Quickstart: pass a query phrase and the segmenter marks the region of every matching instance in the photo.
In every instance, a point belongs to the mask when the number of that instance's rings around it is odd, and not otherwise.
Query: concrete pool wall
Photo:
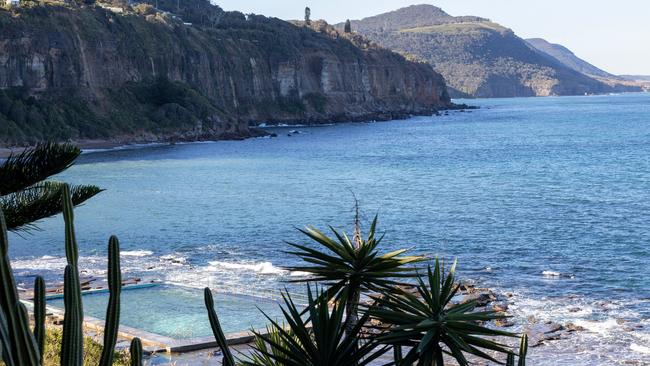
[[[147,351],[159,353],[161,352],[176,353],[188,352],[218,347],[216,341],[213,335],[208,336],[196,337],[181,339],[177,339],[130,326],[120,324],[118,332],[118,337],[129,340],[135,338],[140,338]],[[249,343],[254,339],[253,329],[226,333],[225,336],[229,345],[237,345]],[[83,326],[86,330],[100,334],[103,334],[104,330],[105,320],[85,314]],[[48,319],[54,323],[63,319],[65,314],[64,310],[59,307],[46,304],[46,311]],[[141,284],[124,286],[122,290],[136,291],[161,285],[170,286],[169,284],[163,283],[157,284]],[[95,294],[105,292],[104,290],[89,290],[82,292],[82,296]],[[241,295],[230,293],[220,293],[224,295],[253,299],[247,295]],[[33,303],[27,300],[22,300],[30,310],[33,310]],[[45,297],[48,299],[57,299],[61,297],[61,293]],[[254,331],[260,334],[266,334],[266,329],[255,329]],[[208,316],[206,311],[205,316],[205,324],[209,324]]]

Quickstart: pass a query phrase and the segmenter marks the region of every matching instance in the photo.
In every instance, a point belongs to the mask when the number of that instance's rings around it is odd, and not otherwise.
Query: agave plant
[[[517,335],[511,333],[492,329],[479,325],[480,323],[504,318],[507,316],[491,311],[475,311],[476,305],[475,301],[464,303],[453,303],[452,301],[460,286],[454,282],[455,263],[443,280],[439,262],[436,258],[434,270],[429,267],[426,278],[418,278],[417,294],[404,291],[397,293],[385,293],[374,306],[369,307],[369,314],[375,319],[389,326],[388,330],[377,336],[377,342],[389,344],[398,349],[404,346],[409,350],[398,365],[411,365],[416,362],[420,366],[444,366],[443,355],[447,354],[454,358],[460,366],[469,365],[466,354],[500,363],[486,351],[494,351],[508,355],[513,353],[508,346],[491,339],[498,336],[513,337]]]
[[[323,282],[331,285],[324,295],[328,300],[333,298],[346,303],[345,308],[349,326],[355,325],[358,311],[359,300],[362,293],[391,291],[392,286],[400,285],[395,279],[411,277],[415,274],[414,269],[406,265],[425,260],[423,256],[401,256],[407,251],[403,249],[383,254],[379,253],[378,248],[384,236],[376,237],[376,230],[378,219],[376,215],[372,222],[367,238],[363,239],[358,224],[352,240],[345,232],[340,232],[330,226],[335,238],[331,238],[315,228],[309,227],[300,231],[326,250],[313,249],[305,245],[287,243],[296,250],[287,252],[299,257],[310,265],[288,267],[293,271],[299,271],[311,274],[308,278],[295,280],[291,282]]]
[[[283,293],[284,306],[282,310],[286,327],[265,315],[270,322],[273,332],[271,336],[266,336],[255,332],[256,340],[253,346],[253,354],[247,360],[243,360],[240,364],[250,366],[267,366],[271,365],[294,366],[343,366],[356,365],[363,366],[368,365],[386,352],[390,347],[380,345],[373,340],[363,336],[363,327],[369,316],[367,312],[363,314],[359,321],[350,331],[346,331],[345,311],[343,303],[336,303],[330,310],[327,298],[317,291],[316,297],[308,286],[308,318],[303,315],[288,293]]]
[[[0,165],[0,208],[6,216],[6,226],[9,231],[22,231],[33,229],[35,221],[60,213],[62,209],[61,205],[64,183],[53,181],[44,181],[49,177],[65,170],[72,165],[81,152],[76,146],[65,144],[45,143],[37,146],[18,155],[12,155]],[[70,188],[72,201],[76,206],[102,191],[98,187],[90,185],[83,185]]]
[[[276,360],[282,357],[286,349],[290,346],[285,340],[286,336],[283,336],[278,329],[281,329],[269,324],[266,328],[266,332],[263,337],[255,336],[253,343],[253,351],[248,360],[249,363],[260,366],[288,366],[284,363],[276,361]],[[291,330],[283,326],[282,329],[287,329],[289,334],[292,335]],[[295,340],[299,342],[299,340],[293,336]]]
[[[519,357],[516,366],[525,366],[528,347],[528,337],[525,333],[521,338],[518,357]],[[507,359],[506,366],[515,366],[515,353],[509,353]]]

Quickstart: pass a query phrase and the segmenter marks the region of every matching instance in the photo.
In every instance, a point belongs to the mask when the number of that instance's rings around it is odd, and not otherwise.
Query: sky
[[[324,19],[332,24],[351,19],[359,19],[415,4],[432,4],[455,16],[470,15],[485,17],[512,29],[522,38],[538,37],[566,46],[578,56],[607,71],[616,74],[631,74],[650,75],[650,0],[444,0],[429,1],[424,0],[246,0],[211,0],[226,10],[235,10],[287,19],[303,19],[305,6],[311,7],[312,19]]]

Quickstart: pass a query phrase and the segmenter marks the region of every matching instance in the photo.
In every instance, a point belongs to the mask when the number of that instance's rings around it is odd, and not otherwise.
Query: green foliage
[[[277,360],[281,359],[286,351],[291,345],[284,340],[287,336],[283,336],[280,332],[279,329],[272,325],[267,325],[266,332],[263,336],[255,336],[253,343],[253,351],[245,362],[261,366],[289,366],[285,363]],[[287,329],[288,336],[292,336],[298,342],[300,341],[293,335],[292,331],[283,325],[281,329]]]
[[[45,351],[43,359],[43,366],[57,366],[61,365],[60,356],[61,346],[63,338],[63,331],[58,328],[52,327],[46,329],[45,338]],[[101,344],[90,337],[84,337],[84,366],[96,366],[100,364],[101,356],[104,348]],[[113,366],[131,366],[129,351],[119,351],[114,353]]]
[[[133,366],[142,366],[143,364],[142,354],[143,354],[142,346],[141,341],[138,337],[132,339],[130,346],[130,350],[129,350],[131,357],[131,361],[130,365]]]
[[[36,146],[34,149],[28,150],[18,155],[13,155],[6,159],[0,167],[0,196],[2,196],[20,191],[30,186],[46,179],[69,168],[80,154],[80,149],[73,145],[66,144],[44,143]]]
[[[242,362],[243,365],[290,365],[313,366],[345,366],[354,365],[363,366],[369,364],[385,353],[388,349],[371,340],[364,339],[362,328],[368,318],[368,314],[363,314],[359,322],[350,329],[346,321],[344,303],[337,303],[330,309],[328,301],[323,293],[312,293],[311,287],[307,288],[309,317],[303,317],[300,310],[287,292],[283,294],[284,303],[283,312],[285,321],[288,329],[283,328],[277,321],[267,317],[274,332],[273,336],[267,337],[257,333],[252,357]]]
[[[107,275],[109,287],[109,300],[106,313],[103,342],[104,346],[101,357],[100,365],[113,365],[115,343],[116,343],[119,326],[120,306],[120,298],[122,283],[120,265],[120,255],[119,242],[116,236],[110,236],[108,247],[108,273]]]
[[[518,366],[525,366],[526,362],[526,358],[528,349],[528,337],[525,333],[521,338],[518,356],[519,358],[516,364]],[[515,354],[509,353],[507,359],[506,366],[515,366]]]
[[[34,289],[34,329],[33,334],[38,346],[38,352],[42,360],[44,354],[45,340],[45,322],[46,310],[45,291],[46,293],[45,282],[41,276],[37,276],[35,280]]]
[[[65,246],[66,256],[68,264],[65,268],[64,279],[64,300],[65,314],[63,328],[63,341],[61,347],[61,366],[82,366],[83,362],[83,311],[81,299],[81,289],[78,268],[78,251],[74,229],[74,224],[73,207],[70,194],[69,187],[64,186],[63,214],[65,225]]]
[[[344,33],[352,33],[351,23],[349,19],[347,19],[344,26]]]
[[[557,94],[561,95],[572,94],[582,95],[586,92],[607,92],[610,88],[603,83],[566,67],[537,51],[507,28],[483,18],[473,17],[453,17],[438,8],[428,5],[411,7],[365,19],[355,22],[356,30],[380,45],[392,50],[409,53],[427,61],[444,76],[447,84],[462,93],[477,97],[501,97]]]
[[[325,113],[328,101],[326,96],[321,93],[309,93],[304,96],[304,98],[309,104],[313,109],[320,113]]]
[[[47,181],[35,185],[23,191],[0,198],[0,207],[8,215],[7,225],[10,230],[17,231],[25,231],[36,228],[35,221],[55,215],[61,212],[62,190],[66,183]],[[99,193],[102,190],[95,186],[74,186],[70,188],[74,205],[79,205]]]
[[[311,9],[308,7],[305,8],[305,13],[304,20],[307,25],[309,25],[311,22]]]
[[[228,347],[227,341],[224,334],[217,316],[216,312],[214,308],[214,303],[212,293],[210,289],[206,287],[204,290],[204,298],[206,309],[208,313],[209,321],[215,338],[223,354],[223,360],[222,362],[224,366],[235,366],[235,360],[233,356]]]
[[[2,359],[6,366],[35,366],[40,364],[40,355],[38,346],[34,337],[29,328],[25,306],[20,303],[13,274],[10,263],[8,251],[8,242],[6,226],[4,215],[0,210],[0,276],[2,283],[0,287],[0,340],[2,344]]]
[[[379,218],[375,217],[371,225],[367,238],[363,239],[359,228],[355,229],[355,235],[352,239],[345,233],[330,227],[335,238],[329,237],[317,229],[310,226],[300,231],[318,245],[320,249],[314,249],[306,245],[288,243],[294,250],[287,252],[297,256],[307,263],[306,265],[288,267],[293,271],[299,271],[311,274],[310,278],[294,280],[294,282],[323,282],[332,285],[326,292],[328,299],[335,298],[348,302],[348,316],[354,316],[360,293],[390,291],[392,287],[399,284],[395,279],[414,277],[414,270],[407,265],[425,260],[420,256],[401,256],[407,251],[402,249],[381,255],[377,249],[384,236],[376,237],[376,227]]]
[[[404,291],[397,293],[383,293],[377,305],[369,308],[370,315],[382,323],[390,326],[389,330],[377,337],[377,341],[398,347],[405,346],[411,348],[402,361],[404,365],[409,365],[417,361],[419,365],[444,365],[443,354],[449,354],[462,366],[469,365],[465,353],[498,363],[486,350],[507,354],[512,353],[507,346],[485,337],[514,337],[516,334],[492,329],[479,325],[480,323],[504,318],[507,316],[491,311],[475,311],[475,301],[458,304],[452,303],[452,299],[458,291],[459,286],[454,279],[455,263],[444,278],[437,258],[433,270],[429,266],[426,278],[418,278],[417,294]]]
[[[90,351],[86,350],[84,359],[83,313],[78,267],[78,249],[74,229],[73,201],[70,187],[63,184],[62,191],[63,214],[65,223],[65,248],[67,263],[64,275],[64,295],[65,317],[60,339],[54,343],[61,348],[59,357],[61,366],[87,366],[90,353],[94,357],[91,361],[93,365],[110,366],[115,358],[113,349],[116,342],[117,330],[119,322],[119,294],[121,290],[121,278],[119,264],[119,243],[114,236],[109,241],[109,285],[110,295],[104,339],[106,349],[95,352],[95,343],[89,342]],[[45,286],[41,277],[36,278],[34,294],[35,328],[33,334],[29,327],[27,310],[19,300],[8,254],[7,230],[3,213],[0,209],[0,271],[2,284],[0,292],[0,342],[2,353],[2,360],[5,366],[30,366],[49,365],[53,354],[49,340],[45,340],[44,320],[45,316]],[[142,347],[137,337],[131,344],[131,365],[142,365]]]
[[[35,227],[33,223],[38,220],[61,213],[64,183],[43,180],[70,167],[81,152],[77,147],[67,144],[46,143],[37,145],[34,149],[28,150],[16,156],[12,154],[0,167],[0,207],[7,217],[6,223],[9,230],[27,230]],[[74,186],[72,190],[72,201],[77,206],[102,191],[96,186]]]

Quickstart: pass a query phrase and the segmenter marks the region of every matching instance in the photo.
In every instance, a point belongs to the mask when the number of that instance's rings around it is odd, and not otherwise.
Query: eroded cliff
[[[0,138],[3,145],[27,144],[46,139],[108,139],[137,140],[233,138],[250,136],[250,124],[262,122],[309,122],[384,119],[410,114],[423,114],[448,105],[449,101],[444,81],[429,65],[411,62],[392,52],[349,39],[328,27],[312,27],[296,25],[274,18],[223,11],[200,0],[185,3],[205,7],[200,13],[175,14],[143,4],[111,10],[95,5],[45,5],[0,11]]]

